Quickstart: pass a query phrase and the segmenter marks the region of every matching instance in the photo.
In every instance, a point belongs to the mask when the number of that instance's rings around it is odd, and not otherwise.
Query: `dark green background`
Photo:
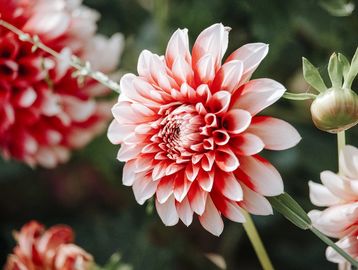
[[[130,188],[121,185],[121,164],[114,160],[119,147],[111,145],[104,134],[84,149],[75,153],[69,163],[52,170],[37,169],[33,170],[19,163],[0,161],[0,266],[14,245],[10,232],[31,219],[36,219],[48,225],[63,223],[73,226],[76,232],[76,242],[95,256],[97,263],[104,264],[111,254],[119,250],[123,255],[124,261],[133,265],[135,269],[147,270],[218,269],[203,255],[208,252],[221,254],[227,262],[229,269],[261,269],[241,225],[227,221],[221,238],[214,237],[201,228],[197,220],[188,228],[181,224],[170,228],[164,227],[156,213],[148,215],[144,206],[138,206]],[[335,17],[321,7],[317,1],[210,0],[157,0],[153,1],[141,0],[86,0],[86,4],[98,10],[103,14],[98,28],[102,33],[111,34],[117,31],[124,33],[127,42],[120,66],[122,70],[134,72],[140,50],[149,49],[158,54],[163,54],[166,42],[176,28],[188,27],[192,45],[199,32],[214,23],[220,22],[232,28],[228,52],[232,51],[245,43],[259,41],[270,43],[270,52],[253,77],[270,77],[286,85],[290,91],[308,90],[301,76],[301,57],[305,56],[318,66],[321,72],[325,72],[330,54],[334,51],[342,52],[351,59],[357,45],[358,18],[356,10],[349,17]],[[313,208],[308,199],[308,180],[319,181],[319,172],[326,169],[337,170],[336,136],[316,130],[311,122],[309,112],[309,102],[292,102],[282,99],[264,113],[275,115],[292,123],[301,133],[303,140],[296,148],[286,151],[264,153],[281,172],[285,182],[285,189],[308,210]],[[295,270],[337,269],[335,265],[326,261],[324,256],[325,246],[309,232],[301,231],[279,215],[254,218],[276,269]],[[357,146],[358,131],[354,128],[348,132],[347,141]]]

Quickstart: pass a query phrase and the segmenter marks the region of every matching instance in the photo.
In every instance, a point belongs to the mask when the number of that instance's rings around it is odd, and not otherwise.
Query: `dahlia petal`
[[[240,84],[240,80],[243,72],[243,62],[238,60],[234,60],[232,61],[226,62],[218,71],[215,76],[215,78],[211,87],[211,89],[212,93],[213,93],[220,90],[225,90],[229,92],[232,92],[238,88]]]
[[[107,133],[107,136],[111,143],[114,144],[119,144],[123,142],[126,138],[132,135],[134,128],[133,126],[129,125],[120,125],[116,119],[114,119],[109,126]]]
[[[38,249],[39,253],[51,252],[51,251],[55,252],[56,249],[62,244],[67,244],[73,242],[74,238],[74,236],[73,232],[71,228],[63,225],[57,225],[59,226],[54,226],[49,229],[43,234],[39,240],[38,245]]]
[[[217,190],[223,195],[227,198],[233,201],[241,201],[243,198],[243,191],[240,184],[236,178],[233,173],[227,173],[220,171],[216,171],[214,184]]]
[[[210,172],[214,163],[215,159],[215,155],[213,151],[211,151],[206,153],[205,153],[202,159],[201,160],[201,165],[204,171]]]
[[[353,201],[357,199],[358,193],[358,181],[352,180],[347,180],[330,171],[322,171],[320,177],[321,175],[321,180],[323,184],[327,187],[330,192],[339,198],[340,198],[347,201]]]
[[[174,179],[171,177],[165,177],[161,179],[157,187],[156,194],[156,198],[160,204],[164,204],[173,193],[174,189]]]
[[[354,147],[350,145],[346,145],[343,150],[340,154],[340,158],[339,160],[340,164],[340,168],[342,168],[342,171],[344,175],[352,179],[357,179],[358,177],[358,148]]]
[[[174,62],[178,57],[182,60],[183,60],[189,64],[191,64],[191,57],[189,49],[188,29],[177,29],[173,34],[170,39],[168,43],[165,55],[166,62],[169,67],[173,67],[172,66]]]
[[[235,51],[227,58],[226,62],[229,62],[235,60],[239,60],[243,62],[244,70],[242,76],[241,75],[240,85],[244,83],[249,80],[251,76],[258,66],[263,59],[264,59],[268,52],[268,45],[263,43],[249,43],[251,44],[246,44]]]
[[[218,193],[214,193],[211,195],[215,205],[220,212],[227,218],[235,222],[237,222],[242,223],[246,221],[241,208],[237,203],[230,200],[223,196],[216,194]]]
[[[229,142],[230,138],[230,136],[226,130],[219,129],[221,130],[216,130],[212,132],[213,139],[216,145],[221,145],[219,146],[225,145]],[[214,144],[212,148],[213,150],[214,146]]]
[[[199,166],[191,163],[189,163],[186,168],[185,173],[185,174],[188,179],[188,180],[193,181],[197,178],[199,171]]]
[[[205,229],[211,233],[216,236],[218,236],[222,233],[224,226],[223,219],[222,221],[221,215],[215,206],[210,196],[207,196],[206,203],[206,205],[204,213],[200,216],[199,215],[199,220],[201,224]]]
[[[335,196],[326,186],[310,181],[309,180],[310,199],[313,204],[317,206],[330,206],[341,203],[342,201],[339,197]]]
[[[226,113],[229,107],[231,98],[231,94],[229,92],[225,91],[218,91],[220,92],[216,92],[211,98],[208,103],[209,108],[210,108],[212,113],[219,115]]]
[[[210,172],[206,172],[202,170],[201,170],[197,178],[197,180],[200,186],[204,191],[209,192],[211,191],[214,183],[214,177],[215,173],[214,171]]]
[[[286,122],[282,120],[276,118],[264,116],[257,116],[252,119],[251,124],[248,129],[248,131],[258,136],[264,143],[266,149],[275,150],[284,150],[292,147],[296,145],[301,139],[301,137],[297,131],[293,126]]]
[[[246,173],[250,178],[251,183],[254,187],[254,191],[265,196],[276,196],[284,192],[283,182],[281,176],[277,170],[266,160],[261,157],[257,156],[249,156],[245,157],[243,155],[240,159],[240,169]]]
[[[192,223],[193,217],[193,211],[190,206],[189,202],[187,198],[183,198],[185,199],[180,203],[176,202],[176,207],[179,217],[186,226],[188,226]]]
[[[213,58],[216,69],[215,71],[220,67],[222,58],[225,53],[228,46],[228,36],[230,28],[224,26],[220,23],[211,26],[202,31],[197,38],[193,46],[192,52],[193,64],[194,70],[197,63],[205,54],[210,54]]]
[[[118,151],[117,158],[120,162],[121,161],[125,162],[131,159],[133,159],[137,157],[143,147],[142,145],[134,145],[122,144],[120,150]]]
[[[81,122],[86,120],[94,113],[96,108],[96,104],[93,100],[83,101],[74,97],[70,96],[66,96],[68,97],[62,97],[63,107],[65,112],[70,116],[73,121]]]
[[[138,174],[137,174],[132,186],[136,201],[141,205],[148,199],[152,197],[155,193],[158,185],[158,181],[153,181],[151,177],[144,173],[140,173]]]
[[[166,170],[167,164],[166,160],[164,161],[162,161],[153,166],[152,177],[153,180],[155,181],[159,179],[160,179],[166,175]]]
[[[71,21],[69,16],[65,12],[53,11],[48,11],[45,13],[39,12],[30,18],[26,23],[23,28],[24,32],[36,33],[39,35],[43,35],[48,40],[55,39],[64,34],[70,25]]]
[[[188,197],[190,204],[191,207],[194,212],[199,215],[202,215],[205,209],[206,201],[206,200],[208,193],[204,191],[200,188],[196,182],[194,182],[191,186],[191,187],[188,193]]]
[[[126,162],[123,168],[123,174],[122,179],[123,185],[128,186],[132,186],[136,178],[136,170],[135,172],[136,164],[136,160],[130,160]]]
[[[201,57],[197,63],[196,70],[196,76],[197,74],[199,80],[204,83],[211,83],[213,80],[215,76],[215,65],[213,57],[209,54],[207,54],[202,57],[202,59]]]
[[[172,67],[173,78],[175,79],[178,84],[187,83],[191,84],[194,76],[194,74],[189,63],[182,58],[181,57],[177,57],[174,62],[173,66]]]
[[[240,155],[245,156],[251,156],[256,154],[260,152],[264,149],[264,144],[261,139],[257,136],[253,134],[245,132],[236,137],[232,138],[232,145],[234,149],[233,150]]]
[[[265,78],[252,80],[243,85],[239,90],[234,93],[232,100],[231,108],[236,108],[245,110],[250,112],[253,116],[275,102],[283,95],[286,90],[284,86],[277,82],[273,80]]]
[[[244,183],[240,183],[243,191],[243,194],[244,200],[240,201],[239,204],[242,207],[252,214],[257,215],[271,215],[273,214],[273,210],[271,205],[267,199],[263,196],[247,187]]]
[[[218,167],[222,170],[226,172],[232,172],[236,170],[239,166],[240,164],[238,159],[234,152],[228,147],[224,146],[217,149],[215,155],[215,162]]]
[[[335,237],[339,238],[346,235],[346,230],[349,230],[350,226],[354,225],[358,217],[358,201],[353,203],[343,204],[329,207],[322,211],[314,210],[310,211],[308,214],[314,225],[324,233],[331,237]]]
[[[250,125],[251,121],[251,114],[248,112],[244,110],[238,109],[234,109],[229,111],[224,115],[222,122],[223,120],[223,125],[225,129],[229,132],[233,134],[238,134],[242,132],[247,129]]]
[[[46,168],[54,168],[57,164],[57,158],[53,151],[50,149],[46,147],[41,147],[36,154],[36,159],[38,163],[42,166]]]
[[[192,184],[192,182],[185,177],[182,177],[184,176],[180,174],[176,176],[174,183],[174,196],[175,198],[179,203],[180,201],[181,203],[188,193],[189,190]]]
[[[179,219],[178,213],[176,208],[175,205],[175,200],[173,195],[171,196],[170,196],[166,202],[162,204],[157,201],[159,200],[156,200],[156,207],[158,214],[160,217],[163,223],[167,226],[172,226],[178,223]]]

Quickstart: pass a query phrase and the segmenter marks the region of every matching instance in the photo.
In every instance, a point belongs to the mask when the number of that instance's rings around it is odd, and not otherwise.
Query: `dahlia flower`
[[[46,167],[52,167],[67,160],[72,149],[81,147],[88,143],[94,136],[105,129],[106,121],[110,119],[110,110],[111,104],[107,101],[96,101],[96,97],[107,95],[108,90],[92,80],[86,80],[83,86],[77,85],[77,79],[72,76],[73,70],[67,61],[61,61],[40,50],[33,52],[30,44],[22,41],[14,34],[0,27],[0,153],[5,158],[12,158],[21,160],[32,166],[39,165]],[[105,72],[113,71],[118,62],[123,43],[121,35],[117,34],[108,39],[100,35],[95,35],[98,13],[82,5],[80,1],[58,0],[36,0],[32,1],[22,0],[0,0],[0,12],[1,18],[14,25],[26,33],[39,36],[40,40],[48,46],[58,51],[62,51],[64,56],[72,53],[91,62],[93,69]]]
[[[341,151],[339,161],[341,170],[340,174],[336,174],[330,171],[323,171],[321,174],[321,180],[324,185],[309,181],[310,194],[310,198],[313,204],[322,207],[328,207],[322,211],[316,210],[309,211],[309,215],[314,225],[329,237],[339,238],[339,241],[335,243],[354,258],[358,260],[358,148],[348,145]],[[339,264],[339,270],[349,270],[351,267],[344,258],[339,255],[329,246],[326,251],[326,256],[329,261]]]
[[[92,256],[79,247],[73,244],[73,232],[71,228],[63,225],[57,225],[45,230],[44,226],[34,221],[32,221],[22,227],[20,231],[15,233],[15,236],[18,244],[14,249],[13,254],[9,255],[8,259],[5,266],[4,270],[85,270],[89,269],[93,261]]]
[[[219,235],[223,229],[222,215],[236,222],[245,222],[242,209],[258,215],[267,215],[272,213],[272,208],[265,196],[273,196],[281,194],[284,188],[280,173],[266,160],[257,154],[263,149],[280,150],[290,148],[298,143],[300,136],[291,125],[281,120],[266,116],[257,116],[259,112],[273,103],[283,95],[285,88],[277,82],[267,78],[250,80],[251,75],[268,52],[268,45],[261,43],[254,43],[245,45],[235,51],[222,63],[222,59],[228,45],[229,28],[216,23],[199,34],[190,54],[187,29],[178,29],[170,39],[164,56],[160,56],[145,50],[140,54],[137,68],[139,75],[125,74],[120,81],[121,93],[118,102],[112,109],[114,119],[108,130],[108,137],[113,144],[121,144],[117,159],[126,162],[123,171],[123,185],[132,186],[136,200],[141,204],[154,195],[156,210],[166,226],[175,225],[179,219],[188,226],[192,223],[193,213],[197,214],[203,227],[214,235]]]

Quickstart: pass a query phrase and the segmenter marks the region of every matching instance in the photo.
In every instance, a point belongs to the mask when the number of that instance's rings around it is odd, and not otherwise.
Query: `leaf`
[[[350,16],[355,8],[355,4],[352,1],[342,0],[324,0],[319,2],[320,6],[330,13],[331,15],[339,17]]]
[[[291,196],[286,193],[273,197],[267,197],[274,209],[275,209],[289,220],[298,227],[305,230],[310,229],[311,225],[311,221],[307,214],[302,208]]]
[[[347,78],[347,76],[350,68],[350,64],[348,60],[343,54],[339,53],[338,54],[338,59],[342,67],[342,73],[345,81]]]
[[[342,86],[343,68],[341,65],[341,63],[339,61],[336,53],[333,53],[330,58],[328,66],[328,73],[332,83],[332,86],[336,88],[341,88]]]
[[[353,81],[358,73],[358,48],[357,48],[355,53],[352,59],[349,71],[348,72],[347,77],[344,84],[344,88],[349,88],[350,90]]]
[[[303,57],[302,59],[303,69],[303,74],[304,78],[308,84],[309,84],[318,91],[320,92],[324,92],[327,88],[322,78],[321,77],[319,72],[317,68],[310,63],[307,59]]]

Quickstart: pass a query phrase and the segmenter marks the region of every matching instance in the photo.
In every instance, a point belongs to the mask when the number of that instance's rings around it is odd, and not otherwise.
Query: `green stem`
[[[250,215],[245,211],[244,210],[244,215],[246,219],[246,222],[242,224],[247,234],[254,249],[263,269],[266,270],[274,270],[273,266],[269,258],[262,241],[257,231],[253,221]]]
[[[291,100],[295,100],[300,101],[305,100],[314,99],[318,96],[317,95],[310,93],[297,93],[285,92],[283,96],[283,98]]]
[[[358,266],[358,262],[351,257],[340,248],[331,240],[317,229],[315,227],[311,227],[310,230],[318,237],[324,242],[331,247],[339,254],[352,264],[353,266],[357,268]]]
[[[338,151],[338,159],[339,161],[341,151],[342,151],[346,143],[345,135],[345,131],[340,131],[342,132],[338,132],[337,135]],[[341,169],[339,165],[338,168],[339,166],[339,173],[341,173]],[[340,160],[339,163],[340,165]]]

